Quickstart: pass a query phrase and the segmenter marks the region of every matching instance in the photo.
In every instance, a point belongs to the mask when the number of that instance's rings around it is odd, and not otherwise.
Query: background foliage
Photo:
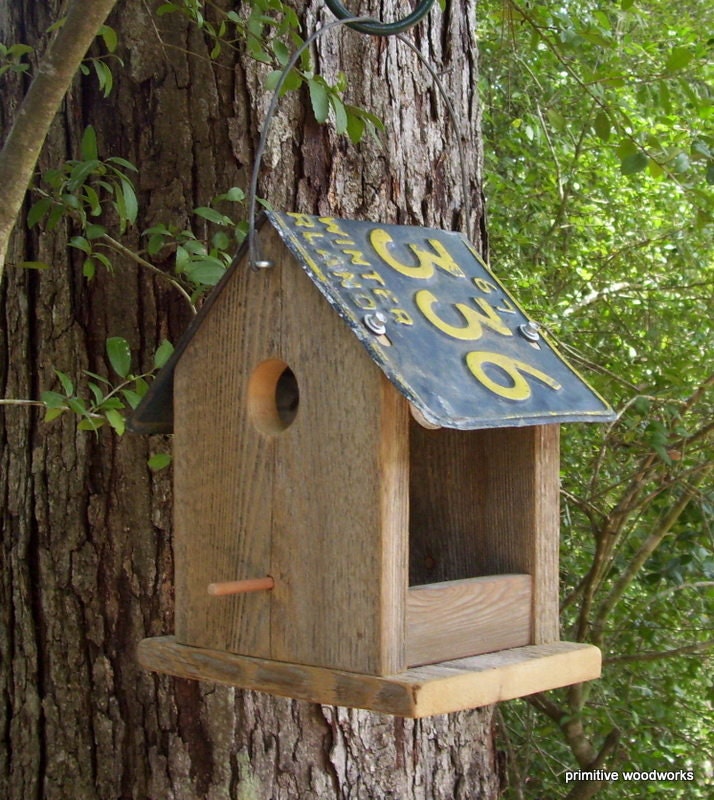
[[[511,797],[631,797],[658,796],[665,784],[671,796],[705,798],[711,793],[713,738],[711,658],[714,573],[712,510],[712,360],[714,161],[712,97],[714,8],[705,2],[550,2],[531,4],[508,1],[482,3],[478,26],[484,108],[485,169],[491,255],[495,271],[518,285],[531,310],[621,414],[610,428],[567,426],[563,446],[562,572],[564,637],[597,643],[606,657],[602,681],[503,707],[504,733],[511,755]],[[600,768],[612,770],[694,769],[695,782],[564,785],[563,770]]]

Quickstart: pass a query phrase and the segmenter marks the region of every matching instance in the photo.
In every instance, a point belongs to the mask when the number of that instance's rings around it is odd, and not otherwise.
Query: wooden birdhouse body
[[[471,272],[474,254],[441,232],[275,213],[260,231],[260,251],[274,266],[252,271],[244,255],[212,296],[135,416],[135,430],[174,432],[176,607],[175,638],[143,641],[139,658],[150,668],[325,702],[360,706],[411,716],[450,711],[597,677],[600,659],[597,648],[558,642],[558,426],[552,419],[606,417],[610,410],[594,395],[580,396],[561,363],[490,273]],[[210,594],[209,588],[269,576],[272,588],[234,594]],[[458,283],[475,287],[472,308],[447,296]],[[530,402],[537,391],[547,394],[546,403]],[[446,345],[461,347],[453,358]]]
[[[407,407],[361,346],[296,265],[272,229],[267,229],[263,249],[275,262],[275,268],[258,273],[238,268],[187,347],[175,369],[174,410],[176,581],[176,637],[183,643],[278,660],[382,674],[404,669],[403,606],[407,572],[405,520],[408,500]],[[276,411],[276,381],[289,365],[299,385],[299,407],[293,423],[284,430]],[[205,591],[210,582],[246,579],[269,574],[276,580],[274,590],[216,598]]]

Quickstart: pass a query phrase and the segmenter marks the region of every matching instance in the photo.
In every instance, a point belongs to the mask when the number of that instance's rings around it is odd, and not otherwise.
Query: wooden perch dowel
[[[265,576],[267,577],[224,582],[218,582],[209,584],[207,590],[209,595],[216,596],[224,596],[236,594],[253,592],[273,589],[275,581],[271,576]]]

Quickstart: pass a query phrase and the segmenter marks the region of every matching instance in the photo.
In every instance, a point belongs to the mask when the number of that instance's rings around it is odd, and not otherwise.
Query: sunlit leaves
[[[690,159],[693,140],[711,137],[712,97],[711,82],[713,73],[706,12],[684,7],[681,14],[659,5],[646,12],[636,4],[621,4],[620,9],[589,4],[583,6],[550,4],[526,5],[517,0],[507,0],[512,18],[520,19],[522,38],[538,51],[540,62],[549,61],[553,76],[546,82],[552,85],[574,83],[583,97],[593,101],[593,129],[602,143],[616,143],[626,136],[635,142],[653,166],[647,174],[659,178],[670,178],[687,187],[708,182],[710,162]],[[634,175],[643,170],[643,158],[629,158],[623,166],[623,174]],[[558,93],[554,102],[562,103],[565,95]]]
[[[602,622],[607,657],[614,660],[580,714],[587,736],[602,742],[614,725],[626,732],[631,758],[653,767],[652,740],[667,758],[684,757],[699,765],[697,747],[682,741],[703,742],[700,715],[704,670],[701,656],[638,663],[638,653],[674,650],[712,637],[693,623],[712,611],[698,585],[712,579],[712,509],[711,482],[711,440],[706,434],[714,413],[714,389],[706,383],[712,364],[711,301],[714,284],[711,100],[711,44],[705,44],[713,14],[709,6],[658,4],[601,4],[511,4],[510,29],[504,32],[502,3],[486,24],[482,5],[480,36],[490,248],[494,268],[514,281],[533,313],[561,338],[568,354],[622,414],[609,428],[565,426],[562,451],[563,535],[569,547],[561,553],[561,577],[565,598],[574,597],[561,616],[566,636],[578,635],[580,613],[590,620],[649,539],[685,497],[689,502]],[[557,743],[558,730],[534,716],[523,740],[540,742],[534,761],[517,754],[532,786],[524,796],[554,796],[563,788],[536,764],[546,752],[561,765],[572,759]],[[592,572],[597,548],[618,540],[592,595],[593,615],[583,611],[585,577]],[[688,710],[663,708],[661,699],[669,690],[687,693]],[[622,784],[596,796],[622,798]],[[682,740],[664,742],[664,730],[681,732]],[[704,798],[707,792],[687,786],[687,797]],[[553,700],[569,708],[566,693]]]

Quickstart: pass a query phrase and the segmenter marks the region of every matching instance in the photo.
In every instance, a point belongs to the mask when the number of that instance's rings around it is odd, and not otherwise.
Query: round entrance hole
[[[252,373],[248,385],[248,414],[255,427],[263,433],[273,435],[283,432],[292,424],[296,417],[299,405],[299,390],[297,380],[293,371],[286,363],[278,359],[270,359],[259,364]]]

